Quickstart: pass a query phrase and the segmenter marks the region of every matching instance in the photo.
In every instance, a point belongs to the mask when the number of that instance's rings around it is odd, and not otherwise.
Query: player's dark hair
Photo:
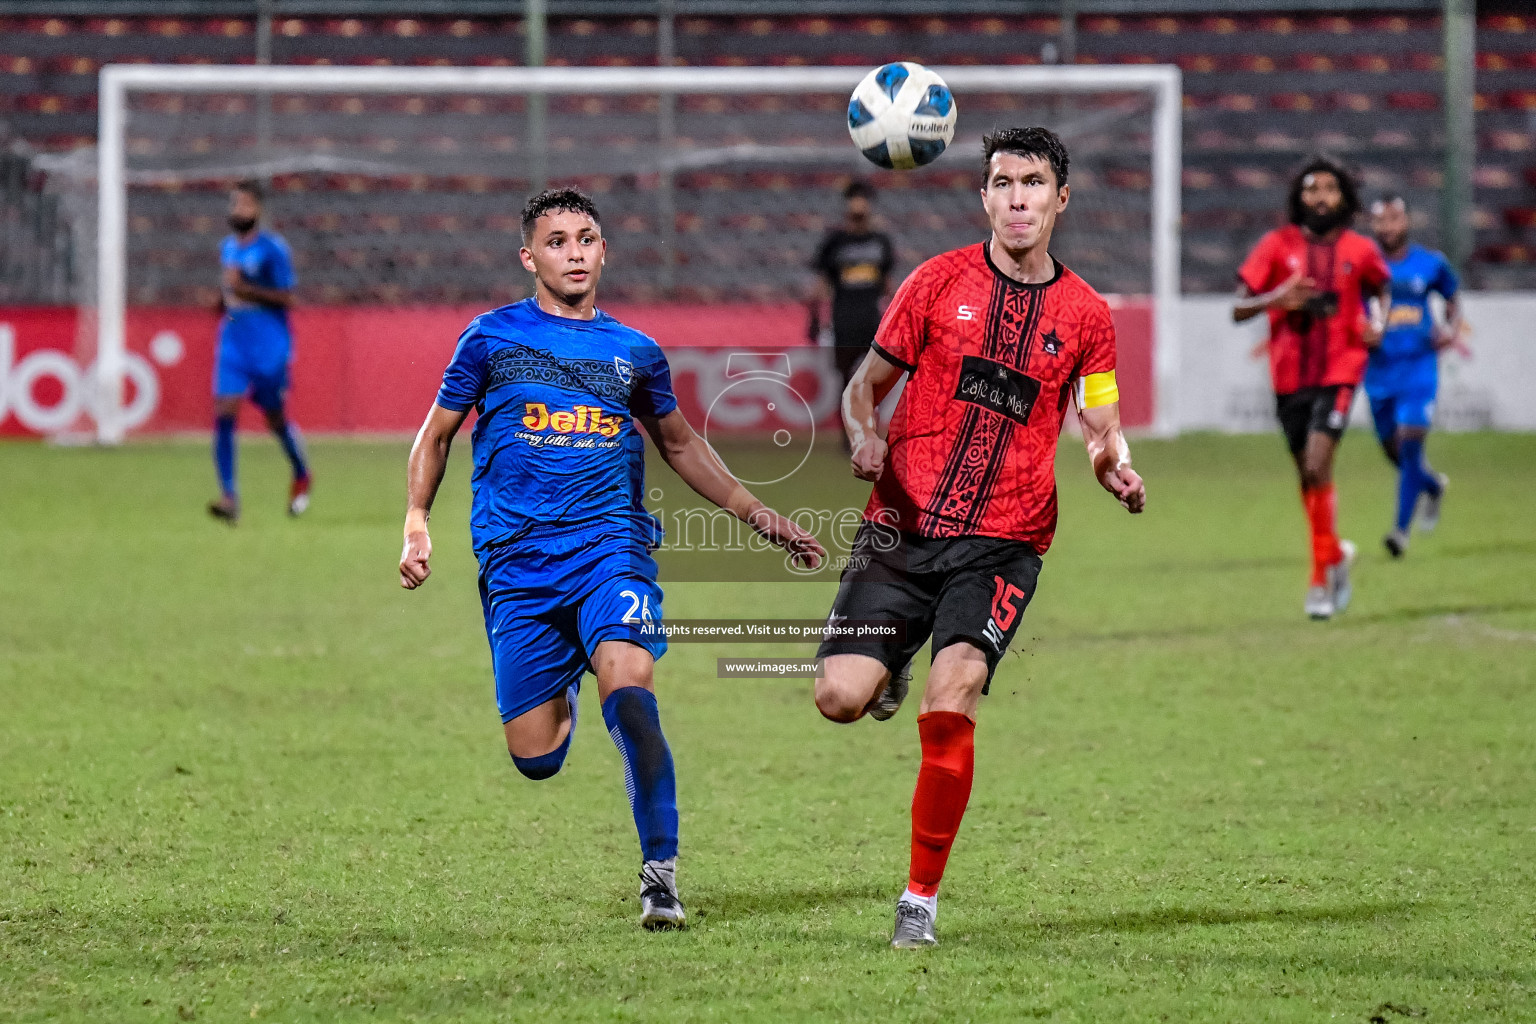
[[[875,200],[876,190],[870,183],[861,179],[855,179],[846,186],[843,192],[843,199],[850,200],[857,198],[863,198],[871,202]]]
[[[563,211],[584,214],[600,225],[600,218],[593,200],[579,189],[572,187],[558,187],[544,190],[530,198],[523,208],[521,222],[522,237],[525,244],[531,240],[534,226],[539,217],[552,212]]]
[[[1354,177],[1340,160],[1327,155],[1316,155],[1300,168],[1293,177],[1287,198],[1287,215],[1289,223],[1297,225],[1303,224],[1306,219],[1306,210],[1301,199],[1305,179],[1312,174],[1322,172],[1333,174],[1339,185],[1342,199],[1340,214],[1341,222],[1347,225],[1360,211],[1361,205]]]
[[[242,192],[252,197],[259,203],[263,203],[265,198],[265,191],[261,183],[255,179],[246,179],[236,182],[231,189]]]
[[[1409,211],[1410,207],[1405,197],[1400,193],[1388,191],[1379,195],[1372,205],[1373,206],[1377,203],[1390,205],[1395,203],[1401,205],[1406,213]]]
[[[992,157],[995,153],[1002,152],[1043,160],[1051,166],[1058,188],[1068,183],[1069,157],[1065,145],[1055,133],[1044,127],[1031,126],[1000,129],[983,137],[983,158],[984,188]]]

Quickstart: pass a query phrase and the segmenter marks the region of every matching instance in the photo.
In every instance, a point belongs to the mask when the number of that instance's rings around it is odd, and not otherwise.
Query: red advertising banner
[[[785,304],[724,306],[646,305],[605,307],[613,316],[656,338],[667,350],[681,406],[692,422],[713,431],[760,433],[835,428],[841,383],[827,351],[807,342],[803,307]],[[295,420],[310,433],[414,432],[430,405],[459,333],[481,308],[310,307],[293,312],[295,351],[290,409]],[[80,359],[77,312],[71,307],[0,308],[0,436],[44,436],[90,425],[94,401],[93,368]],[[212,416],[211,388],[218,318],[209,310],[144,307],[128,310],[127,423],[131,435],[152,435],[207,430]],[[1152,309],[1145,299],[1115,302],[1122,415],[1127,427],[1148,427],[1153,415]],[[261,430],[259,416],[249,410],[241,426]]]

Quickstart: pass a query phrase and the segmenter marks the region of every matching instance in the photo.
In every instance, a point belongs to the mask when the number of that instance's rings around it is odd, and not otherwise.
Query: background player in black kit
[[[844,189],[845,208],[843,222],[826,235],[811,264],[817,275],[815,291],[810,302],[810,340],[818,341],[824,308],[830,299],[835,361],[845,388],[873,340],[880,323],[882,299],[887,295],[894,262],[894,246],[889,237],[873,228],[874,189],[866,182],[855,180]]]

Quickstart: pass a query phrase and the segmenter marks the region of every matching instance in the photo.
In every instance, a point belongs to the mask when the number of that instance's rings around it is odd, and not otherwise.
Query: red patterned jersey
[[[1375,242],[1347,228],[1331,243],[1315,242],[1294,224],[1266,233],[1238,270],[1238,279],[1257,295],[1279,286],[1298,271],[1314,281],[1317,295],[1309,308],[1293,311],[1269,309],[1270,331],[1269,350],[1274,391],[1285,395],[1304,388],[1339,385],[1359,386],[1369,354],[1364,342],[1365,317],[1364,302],[1367,293],[1375,294],[1390,278],[1390,272]]]
[[[1088,284],[1058,262],[1050,282],[1025,286],[994,268],[985,243],[942,254],[920,265],[900,287],[882,321],[873,347],[880,355],[911,374],[890,423],[887,467],[875,487],[864,517],[929,537],[986,536],[1024,541],[1044,555],[1054,535],[1058,514],[1053,461],[1073,385],[1081,377],[1115,370],[1115,336],[1108,305]]]

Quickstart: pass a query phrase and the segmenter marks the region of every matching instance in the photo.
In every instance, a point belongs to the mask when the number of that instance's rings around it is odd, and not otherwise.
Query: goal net
[[[695,402],[713,408],[736,377],[758,373],[819,374],[809,416],[836,419],[829,355],[808,344],[805,308],[816,246],[841,217],[841,189],[855,176],[875,185],[877,224],[896,243],[896,281],[925,258],[986,236],[980,198],[980,137],[999,126],[1045,124],[1060,132],[1071,153],[1072,202],[1052,245],[1056,256],[1120,305],[1123,377],[1145,377],[1144,407],[1126,411],[1141,427],[1158,426],[1156,365],[1169,363],[1176,290],[1180,103],[1178,70],[1164,67],[938,67],[956,95],[959,117],[956,141],[937,162],[915,171],[885,172],[864,161],[848,139],[844,115],[859,68],[445,68],[114,66],[102,70],[100,145],[94,169],[94,280],[84,281],[81,364],[96,366],[95,430],[107,442],[135,432],[201,428],[208,385],[228,187],[250,177],[266,184],[266,225],[286,238],[296,266],[297,403],[313,405],[309,430],[407,430],[423,409],[460,326],[477,311],[530,295],[530,278],[518,262],[520,207],[542,185],[575,184],[595,197],[610,248],[599,303],[657,338],[694,376]],[[774,419],[736,393],[716,417],[744,429],[774,427]]]

